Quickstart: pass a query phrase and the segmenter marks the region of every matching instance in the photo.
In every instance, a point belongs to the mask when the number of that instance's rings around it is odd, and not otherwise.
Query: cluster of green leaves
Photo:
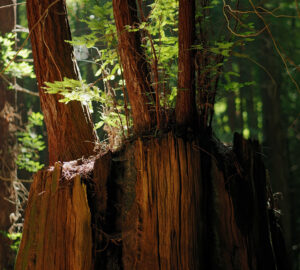
[[[34,76],[33,70],[33,66],[29,63],[24,61],[29,58],[30,52],[30,50],[25,49],[19,50],[17,58],[13,61],[12,61],[16,54],[16,50],[14,49],[16,36],[12,33],[8,33],[3,36],[0,36],[0,70],[4,69],[3,68],[8,66],[8,67],[5,72],[6,74],[19,78],[26,76],[33,78]]]
[[[92,101],[99,102],[100,104],[104,104],[101,113],[101,120],[95,124],[95,129],[101,128],[105,124],[117,128],[121,131],[122,130],[128,130],[128,128],[125,124],[127,123],[124,108],[124,103],[123,94],[121,93],[118,99],[114,94],[102,91],[95,85],[88,85],[84,80],[80,81],[72,79],[64,78],[64,81],[57,81],[52,83],[48,82],[45,83],[46,87],[43,88],[50,94],[60,94],[64,96],[59,102],[67,103],[74,100],[79,101],[88,106],[91,112],[93,112]]]
[[[26,126],[25,131],[19,132],[17,134],[18,140],[20,144],[20,152],[16,162],[19,168],[20,169],[24,169],[30,172],[35,172],[41,169],[44,165],[39,163],[39,152],[45,149],[45,144],[42,135],[38,134],[37,128],[43,126],[43,115],[38,112],[33,112],[29,114],[28,123]]]
[[[4,236],[8,238],[12,241],[12,245],[11,243],[10,247],[13,251],[17,253],[21,241],[22,233],[9,233],[5,231],[0,231],[0,233]]]
[[[88,105],[90,110],[92,110],[92,106],[91,102],[94,101],[100,101],[99,92],[99,91],[98,87],[94,86],[90,87],[83,79],[82,81],[66,78],[64,78],[63,81],[56,81],[52,83],[50,82],[45,82],[46,87],[42,87],[46,90],[47,93],[51,94],[55,94],[59,93],[59,94],[63,95],[63,98],[59,100],[59,102],[68,103],[73,100],[81,101],[82,102],[86,105]]]
[[[100,68],[96,71],[95,76],[103,76],[104,80],[109,78],[110,79],[115,78],[116,73],[120,68],[117,51],[117,36],[116,27],[114,23],[112,4],[110,1],[100,5],[95,5],[92,10],[93,14],[90,14],[87,19],[81,20],[89,27],[90,33],[82,35],[78,37],[74,37],[71,43],[78,46],[85,46],[90,49],[93,48],[97,52],[96,59],[92,59],[99,64]]]
[[[8,232],[7,236],[9,239],[13,241],[13,242],[10,246],[10,247],[13,251],[17,252],[19,248],[22,236],[22,233],[13,233],[9,234]]]
[[[233,79],[231,77],[240,78],[240,73],[232,70],[232,71],[223,72],[224,83],[220,83],[220,87],[227,91],[237,91],[244,87],[253,85],[257,84],[253,81],[245,82],[240,82]]]
[[[160,76],[158,84],[167,89],[167,96],[165,97],[166,101],[170,106],[174,105],[174,92],[177,88],[177,76],[178,70],[177,66],[178,52],[178,39],[177,35],[178,31],[178,1],[170,0],[161,1],[161,0],[157,1],[150,5],[151,11],[148,20],[140,25],[140,29],[144,28],[149,34],[149,36],[145,36],[145,41],[144,45],[146,48],[149,63],[152,64],[154,60],[153,49],[151,45],[153,41],[155,53],[156,53],[158,62],[157,67]],[[164,91],[160,89],[162,93]]]
[[[84,81],[77,81],[66,78],[62,82],[46,83],[48,93],[60,93],[65,97],[60,101],[66,103],[72,100],[77,100],[89,105],[90,112],[93,112],[93,104],[97,103],[100,110],[94,113],[100,118],[96,123],[95,128],[99,129],[105,124],[119,129],[120,131],[129,129],[125,123],[130,124],[130,120],[126,121],[124,105],[123,89],[125,84],[122,78],[122,73],[117,50],[117,36],[116,27],[114,22],[112,5],[111,1],[103,1],[105,3],[94,5],[92,9],[92,14],[86,14],[86,18],[81,21],[86,24],[89,29],[89,33],[74,37],[71,43],[76,46],[86,46],[89,50],[92,57],[89,61],[94,63],[95,71],[94,76],[100,78],[98,84],[88,84]]]

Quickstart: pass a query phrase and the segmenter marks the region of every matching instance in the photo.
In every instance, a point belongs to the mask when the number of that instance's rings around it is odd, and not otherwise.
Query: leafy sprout
[[[36,128],[43,126],[43,115],[38,112],[36,113],[32,112],[29,116],[28,123],[26,127],[25,131],[19,132],[17,134],[18,140],[20,144],[20,152],[18,155],[16,163],[20,169],[24,169],[30,172],[36,172],[41,169],[44,165],[39,163],[39,152],[45,149],[45,144],[42,135],[37,134]]]
[[[33,78],[35,77],[33,70],[33,66],[27,62],[23,61],[28,58],[30,54],[30,50],[24,49],[20,50],[18,54],[17,58],[14,62],[10,63],[13,58],[15,57],[16,53],[14,49],[16,35],[12,33],[8,33],[3,36],[0,36],[0,69],[1,71],[3,67],[9,66],[6,70],[5,74],[19,78],[26,76]]]

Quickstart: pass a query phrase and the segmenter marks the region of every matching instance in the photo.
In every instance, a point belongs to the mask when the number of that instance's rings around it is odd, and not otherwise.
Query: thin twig
[[[16,91],[25,93],[30,95],[39,97],[39,93],[37,92],[33,92],[29,90],[24,88],[17,84],[13,84],[15,85],[12,85]]]
[[[261,9],[262,10],[266,13],[276,18],[297,18],[297,16],[287,15],[278,15],[274,14],[274,11],[270,11],[262,7],[257,7],[257,9]]]
[[[30,183],[34,181],[31,179],[14,179],[1,176],[0,175],[0,180],[10,182],[15,181],[26,182],[30,182]]]
[[[0,6],[0,9],[9,8],[15,6],[26,4],[26,2],[20,2],[22,3],[11,4],[3,6]]]
[[[291,74],[288,67],[287,63],[278,47],[277,43],[274,38],[272,33],[264,18],[257,10],[255,6],[252,1],[253,0],[249,0],[250,3],[254,11],[258,17],[262,20],[269,35],[270,36],[276,51],[278,51],[277,52],[282,60],[286,69],[288,75],[296,87],[298,92],[300,92],[300,89],[298,84],[295,80],[293,76]]]
[[[258,36],[264,31],[267,29],[267,25],[265,23],[265,27],[262,28],[262,29],[255,33],[244,35],[246,34],[240,34],[235,32],[230,26],[230,21],[226,13],[226,8],[228,8],[230,12],[231,10],[230,6],[226,4],[225,0],[223,0],[223,14],[227,23],[227,27],[228,29],[233,35],[244,38],[250,37],[254,37]]]
[[[37,92],[33,92],[29,90],[22,87],[16,83],[14,84],[9,81],[4,75],[0,74],[0,76],[9,86],[13,87],[15,91],[21,92],[31,95],[39,97],[39,94]]]
[[[279,15],[274,14],[275,10],[279,9],[277,8],[272,11],[271,11],[259,6],[259,7],[256,8],[259,9],[263,10],[263,12],[258,12],[262,14],[265,13],[266,13],[274,17],[279,18],[297,18],[297,16],[281,14]],[[230,5],[226,4],[225,6],[231,13],[244,14],[255,14],[255,12],[250,10],[242,10],[232,9]],[[298,0],[294,0],[296,1]]]

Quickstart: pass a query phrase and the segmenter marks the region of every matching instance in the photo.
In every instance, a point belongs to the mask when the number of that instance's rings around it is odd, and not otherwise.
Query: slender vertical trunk
[[[247,114],[247,121],[245,124],[247,123],[247,126],[250,131],[250,134],[251,138],[257,138],[257,130],[258,126],[257,119],[257,112],[254,105],[254,94],[253,96],[254,88],[251,86],[245,86],[240,90],[241,92],[241,103],[243,97],[244,106],[243,110],[244,109]],[[243,83],[251,81],[253,79],[251,69],[249,71],[249,68],[246,61],[241,60],[239,61],[240,77],[240,82]]]
[[[59,102],[60,96],[46,94],[43,88],[45,82],[61,81],[65,77],[75,79],[79,79],[79,75],[77,65],[74,58],[72,46],[65,41],[72,39],[67,18],[67,12],[65,4],[65,0],[57,0],[53,1],[49,0],[40,1],[36,0],[27,0],[27,14],[34,60],[34,65],[38,83],[42,109],[47,129],[48,135],[49,163],[53,165],[55,161],[66,161],[76,159],[94,154],[94,144],[97,140],[97,136],[93,128],[93,124],[87,107],[76,101],[65,104]]]
[[[0,164],[0,232],[7,232],[11,224],[9,217],[14,211],[14,206],[4,198],[10,198],[12,190],[12,181],[16,180],[17,175],[16,172],[16,166],[15,162],[16,158],[16,152],[15,121],[15,112],[14,107],[15,101],[14,92],[8,89],[8,85],[3,78],[0,78],[0,157],[1,155]],[[0,269],[13,269],[14,257],[14,253],[10,248],[10,242],[8,238],[1,233],[0,234]],[[10,32],[15,28],[16,12],[16,7],[12,6],[11,7],[0,9],[0,35]],[[2,0],[0,6],[12,5],[16,2],[13,0]],[[1,71],[3,67],[0,66]]]
[[[253,87],[249,87],[247,92],[246,93],[246,101],[247,119],[247,123],[248,127],[250,130],[250,137],[252,138],[256,138],[257,140],[258,134],[258,117],[254,102],[254,97],[253,93],[254,89]]]
[[[128,94],[132,110],[133,121],[135,133],[139,134],[149,132],[154,126],[156,122],[155,115],[155,102],[156,104],[155,96],[149,80],[149,73],[147,69],[147,64],[144,53],[141,46],[141,37],[139,31],[131,31],[138,27],[139,21],[137,15],[137,6],[135,1],[125,0],[113,0],[113,9],[118,35],[118,47]],[[133,28],[132,30],[127,28],[128,26]]]
[[[250,131],[250,137],[252,138],[256,138],[257,140],[258,132],[258,118],[257,111],[255,107],[254,100],[254,87],[250,86],[245,89],[244,89],[246,105],[245,107],[247,114],[247,125]]]
[[[195,50],[191,47],[194,45],[195,35],[195,0],[179,0],[179,22],[178,31],[179,47],[178,70],[178,89],[175,114],[176,114],[176,122],[178,126],[185,126],[196,127],[195,122],[197,114],[195,98],[195,59],[194,61]]]
[[[232,132],[235,132],[237,129],[237,115],[236,104],[235,102],[236,96],[234,92],[235,91],[229,91],[226,98],[227,100],[227,109],[228,123],[230,128]]]

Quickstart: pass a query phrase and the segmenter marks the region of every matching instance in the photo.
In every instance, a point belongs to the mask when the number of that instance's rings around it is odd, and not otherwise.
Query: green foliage
[[[94,6],[92,10],[93,14],[92,14],[86,19],[82,20],[82,22],[85,22],[90,30],[90,33],[82,35],[79,37],[74,37],[71,43],[74,45],[80,45],[95,49],[97,53],[97,58],[95,62],[100,63],[100,67],[94,76],[104,75],[104,79],[108,76],[112,76],[116,74],[117,71],[120,67],[118,62],[117,45],[117,36],[116,27],[114,23],[112,5],[111,1],[106,3],[98,6],[99,5]]]
[[[45,145],[42,134],[37,134],[37,127],[41,127],[43,124],[43,118],[42,114],[38,112],[37,113],[31,112],[29,115],[28,123],[26,127],[25,131],[19,132],[17,134],[18,140],[20,144],[20,152],[16,162],[19,168],[20,169],[24,169],[30,172],[35,172],[42,168],[44,165],[40,164],[39,159],[39,152],[45,149]]]
[[[15,40],[16,37],[15,34],[9,33],[3,36],[0,36],[0,70],[1,70],[5,67],[9,66],[6,70],[5,74],[19,78],[21,78],[25,76],[28,76],[34,79],[33,66],[27,62],[23,61],[29,58],[30,52],[29,50],[25,49],[20,50],[17,57],[15,61],[11,62],[17,53],[14,48]]]
[[[8,232],[7,236],[9,239],[13,241],[13,242],[10,246],[11,249],[16,252],[18,251],[22,236],[22,233],[13,233],[9,234]]]
[[[12,245],[11,243],[10,247],[14,252],[17,252],[18,251],[22,236],[22,233],[10,233],[3,231],[0,230],[0,233],[4,236],[8,238],[12,241]]]
[[[59,102],[67,103],[74,100],[83,102],[84,104],[89,105],[90,111],[92,112],[92,102],[99,102],[102,106],[102,110],[100,114],[101,118],[99,122],[95,124],[96,129],[101,128],[105,124],[117,128],[120,130],[126,129],[127,131],[129,127],[125,127],[126,119],[124,108],[123,92],[118,95],[121,98],[116,98],[115,92],[108,93],[104,91],[100,91],[100,89],[94,85],[89,85],[84,81],[79,81],[72,79],[64,78],[64,81],[57,81],[52,83],[46,82],[46,87],[43,88],[50,94],[60,94],[64,96]],[[118,91],[122,90],[119,87],[117,90]],[[107,78],[112,80],[115,78]]]
[[[86,81],[80,81],[72,79],[64,78],[64,80],[62,81],[56,81],[52,83],[48,82],[45,82],[46,87],[42,87],[46,90],[47,93],[51,94],[55,94],[59,93],[65,97],[59,100],[59,101],[67,104],[69,102],[73,100],[82,101],[85,105],[89,105],[89,108],[92,109],[91,102],[92,101],[100,101],[99,93],[99,89],[95,86],[91,87],[84,82]]]
[[[178,1],[170,0],[159,0],[150,5],[152,9],[148,21],[141,24],[140,28],[146,30],[150,35],[144,37],[145,42],[144,45],[147,50],[148,60],[150,64],[153,64],[153,49],[151,46],[151,38],[154,45],[154,49],[157,56],[158,64],[157,68],[160,75],[159,83],[164,85],[164,87],[170,90],[174,87],[177,87],[177,81],[176,79],[178,71],[177,65],[178,53]]]
[[[128,26],[127,31],[137,31],[142,30],[150,35],[144,34],[143,39],[143,45],[146,49],[149,63],[151,64],[153,59],[153,49],[150,43],[153,42],[155,51],[157,55],[159,72],[164,73],[164,78],[161,78],[162,82],[168,78],[172,77],[173,87],[177,84],[175,79],[177,72],[177,66],[178,44],[177,37],[178,1],[170,0],[164,1],[160,0],[151,5],[152,10],[147,22],[143,22],[137,26]],[[107,2],[101,6],[94,6],[93,13],[88,19],[83,20],[91,31],[90,33],[79,37],[75,37],[72,44],[77,45],[83,45],[89,48],[93,47],[97,47],[98,55],[97,63],[100,63],[100,67],[95,75],[98,76],[102,75],[105,79],[111,76],[119,80],[117,75],[121,75],[121,68],[119,62],[117,51],[116,27],[115,27],[111,2]]]
[[[84,81],[78,81],[66,78],[62,82],[46,83],[46,91],[51,94],[60,93],[63,97],[60,102],[68,103],[72,100],[78,100],[88,105],[91,111],[93,110],[92,104],[96,103],[100,104],[100,112],[96,112],[101,119],[95,124],[96,128],[107,126],[118,129],[123,135],[127,134],[132,124],[132,120],[129,117],[130,105],[125,109],[124,92],[126,87],[125,82],[122,77],[122,68],[119,62],[119,58],[117,50],[117,35],[113,15],[112,5],[111,1],[104,1],[104,3],[96,5],[91,10],[91,14],[81,21],[87,25],[90,31],[78,37],[75,37],[71,43],[78,46],[85,46],[90,49],[90,54],[96,53],[96,57],[92,60],[97,67],[94,76],[100,77],[101,81],[100,87],[88,84]],[[127,31],[141,31],[142,37],[142,45],[145,49],[146,57],[146,61],[154,68],[156,68],[159,75],[158,82],[154,82],[153,88],[157,84],[161,93],[161,106],[174,107],[177,88],[177,68],[178,46],[177,34],[178,14],[178,2],[173,0],[163,1],[159,0],[150,6],[152,10],[147,20],[138,25],[127,27]],[[157,62],[154,58],[155,53]],[[156,67],[153,66],[155,61]]]
[[[224,83],[220,83],[220,87],[226,91],[234,91],[238,92],[240,90],[244,87],[253,85],[257,84],[253,81],[249,82],[242,82],[234,80],[232,80],[232,77],[240,78],[240,74],[234,71],[229,71],[227,72],[223,72]]]
[[[234,44],[233,42],[215,42],[215,45],[209,48],[209,51],[215,54],[224,56],[225,57],[229,57],[230,55],[230,53]]]

